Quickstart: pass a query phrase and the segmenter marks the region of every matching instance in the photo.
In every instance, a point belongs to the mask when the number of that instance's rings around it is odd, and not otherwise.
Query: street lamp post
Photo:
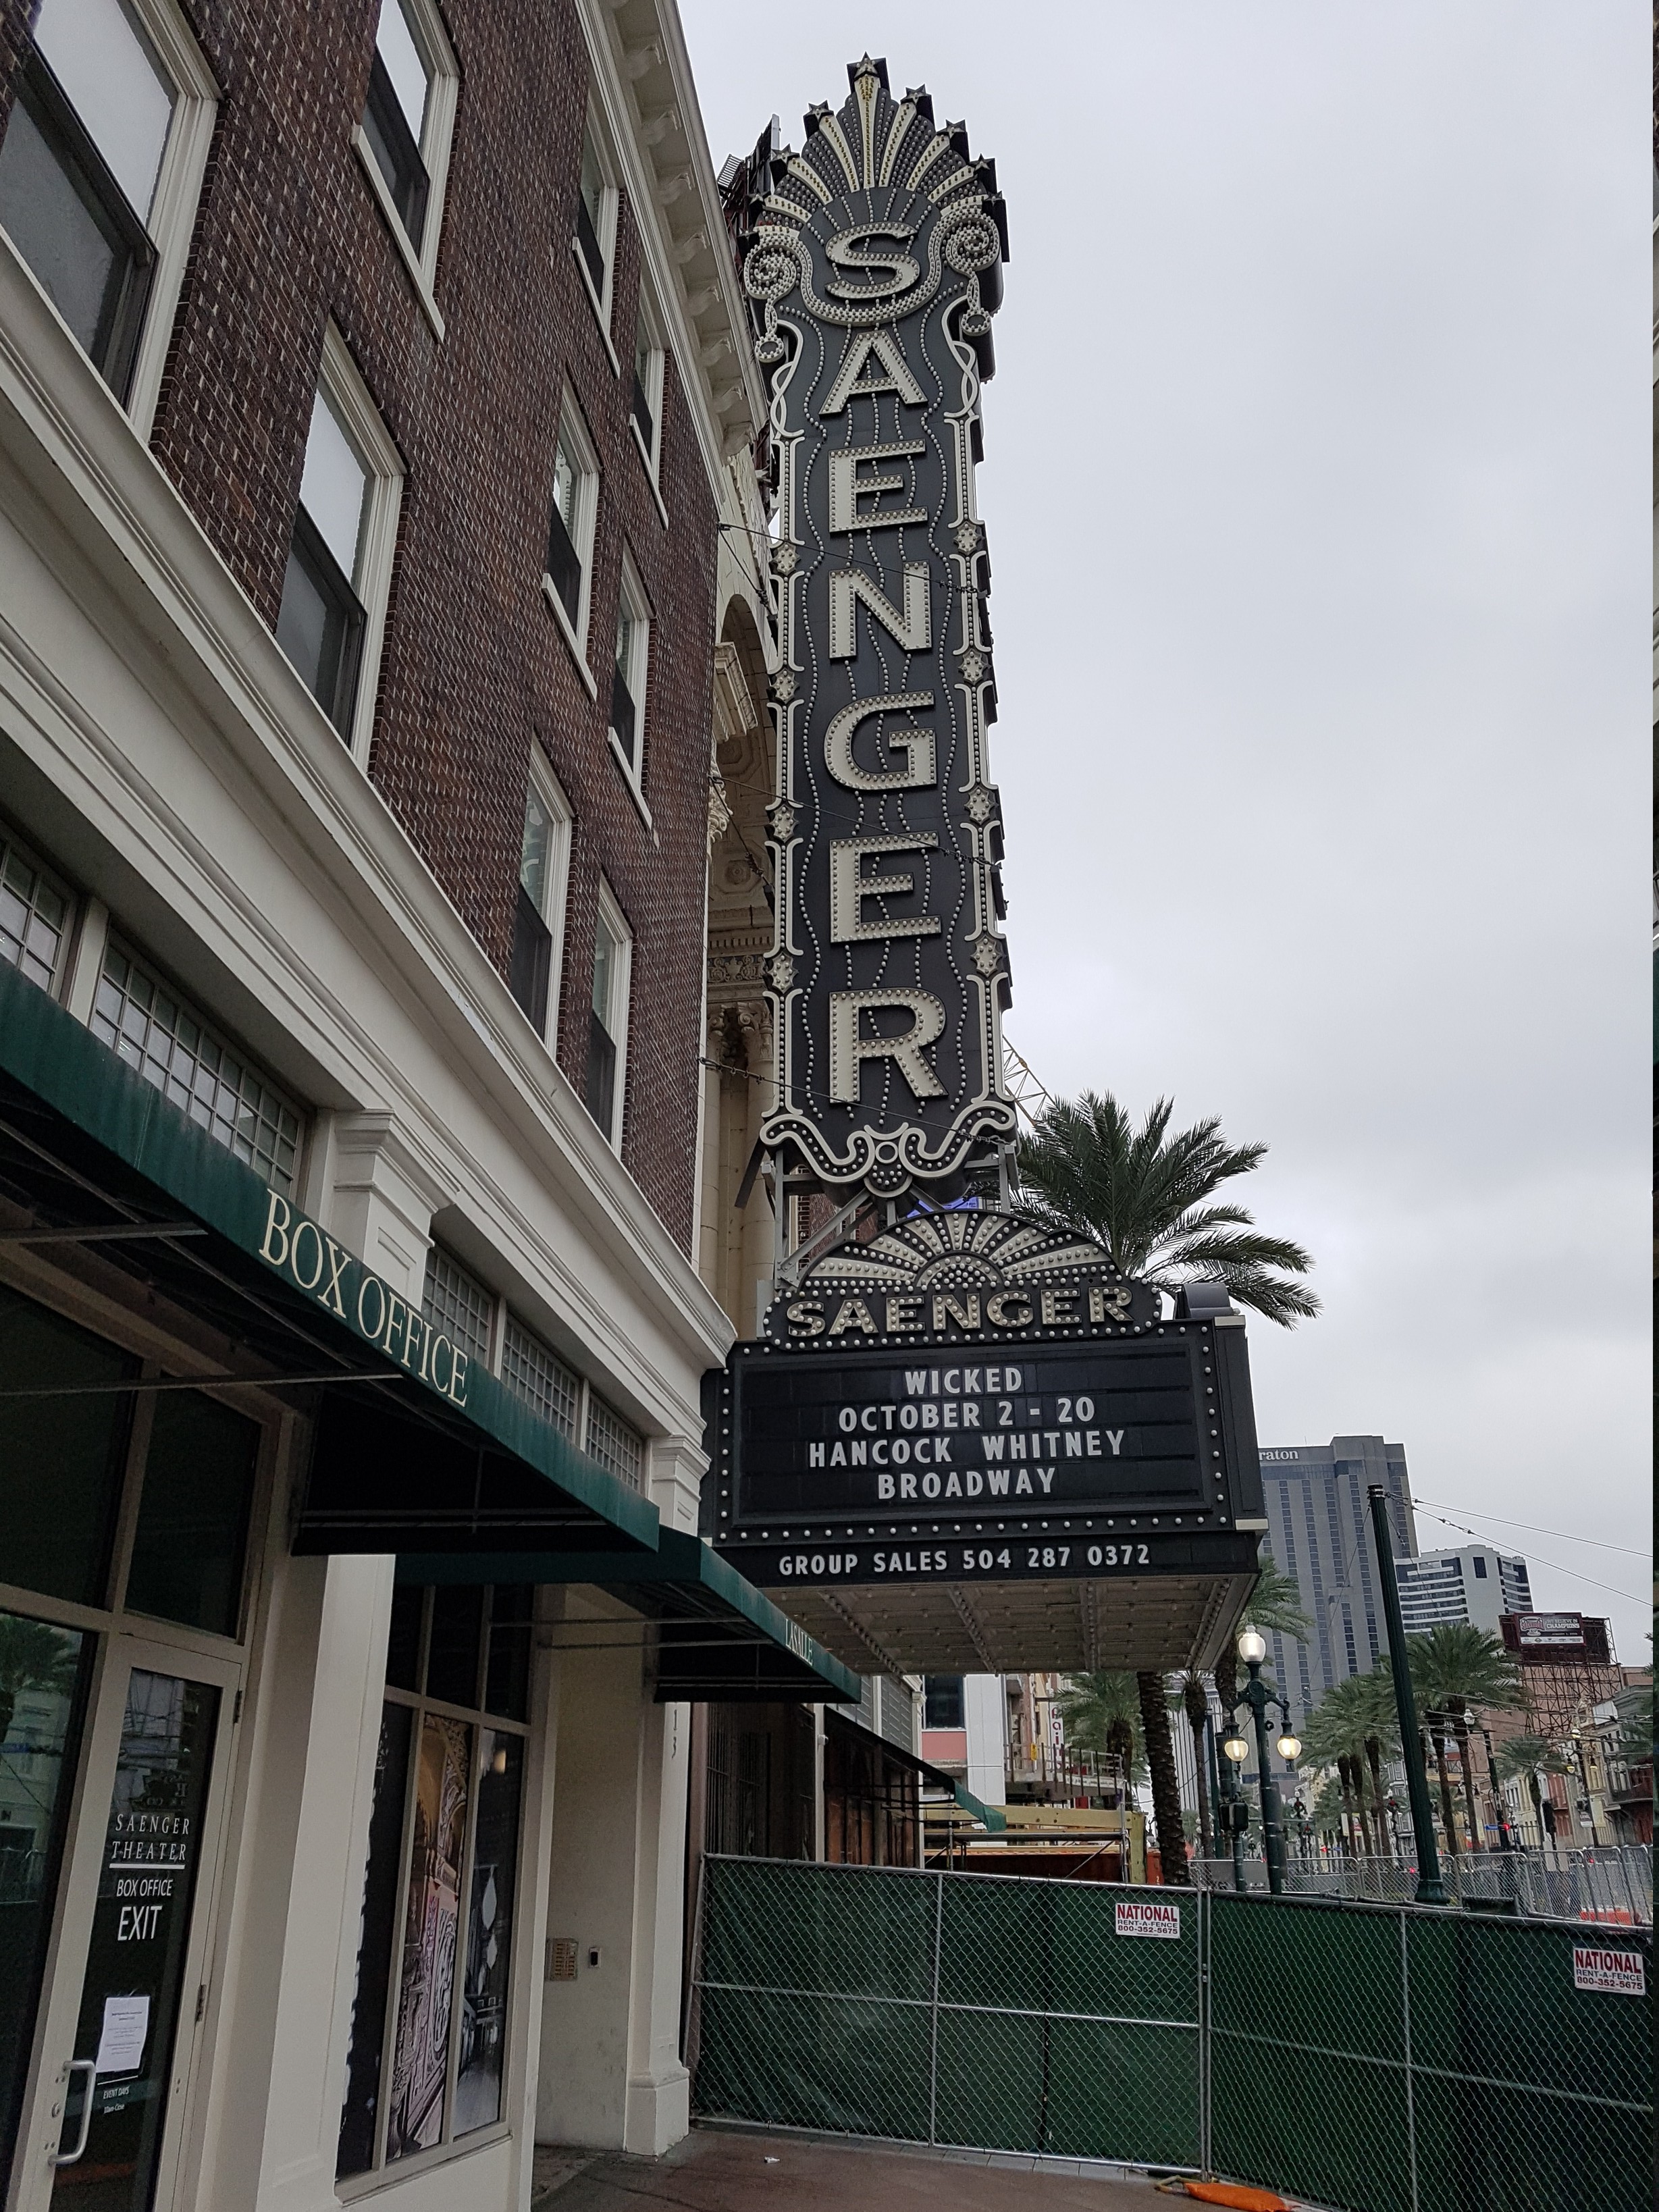
[[[1489,1730],[1483,1726],[1480,1730],[1488,1759],[1488,1783],[1494,1806],[1499,1832],[1499,1850],[1510,1853],[1516,1848],[1508,1816],[1506,1799],[1496,1773],[1492,1740]]]
[[[1394,1563],[1393,1539],[1388,1519],[1386,1491],[1382,1485],[1369,1485],[1368,1498],[1385,1621],[1418,1864],[1417,1902],[1443,1905],[1447,1901],[1434,1833],[1425,1759],[1419,1731],[1414,1689],[1411,1680],[1403,1620]]]
[[[1248,1802],[1242,1789],[1240,1770],[1249,1753],[1249,1745],[1237,1729],[1236,1719],[1231,1714],[1229,1732],[1221,1747],[1228,1765],[1224,1785],[1229,1832],[1231,1837],[1236,1893],[1243,1894],[1247,1887],[1244,1869],[1244,1838],[1248,1825]]]
[[[1285,1860],[1282,1808],[1276,1780],[1271,1771],[1266,1717],[1269,1705],[1277,1705],[1285,1724],[1278,1742],[1281,1753],[1289,1762],[1299,1753],[1300,1745],[1290,1730],[1289,1708],[1284,1698],[1270,1691],[1260,1677],[1267,1650],[1266,1639],[1255,1629],[1247,1629],[1238,1638],[1239,1656],[1245,1660],[1249,1676],[1241,1695],[1252,1711],[1261,1782],[1264,1848],[1270,1893],[1282,1894]]]
[[[1239,1693],[1239,1703],[1248,1705],[1253,1717],[1261,1788],[1264,1851],[1270,1893],[1279,1896],[1284,1889],[1285,1858],[1282,1812],[1276,1782],[1271,1771],[1266,1717],[1269,1706],[1277,1706],[1285,1723],[1277,1744],[1281,1755],[1288,1763],[1298,1757],[1301,1746],[1291,1729],[1288,1704],[1261,1679],[1261,1668],[1267,1650],[1265,1638],[1255,1628],[1246,1628],[1238,1638],[1237,1650],[1248,1669],[1249,1680]],[[1223,1748],[1237,1765],[1248,1756],[1249,1746],[1235,1728]]]

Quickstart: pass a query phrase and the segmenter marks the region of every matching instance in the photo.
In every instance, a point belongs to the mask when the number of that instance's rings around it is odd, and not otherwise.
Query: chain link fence
[[[1392,1905],[709,1856],[705,1860],[694,1976],[694,2107],[699,2113],[830,2132],[1220,2173],[1347,2212],[1634,2212],[1649,2203],[1652,2168],[1651,2081],[1649,1932]]]
[[[698,2111],[811,2129],[989,2150],[1017,2150],[1197,2170],[1200,2164],[1200,1936],[1195,1900],[1104,1885],[707,1856],[696,1979],[698,2009],[696,2094]]]
[[[1443,1885],[1453,1902],[1512,1902],[1522,1917],[1650,1928],[1653,1925],[1653,1861],[1650,1848],[1633,1845],[1593,1850],[1492,1852],[1440,1859]],[[1285,1893],[1400,1904],[1415,1901],[1416,1866],[1403,1860],[1334,1854],[1306,1859],[1291,1855],[1285,1869]],[[1236,1891],[1235,1869],[1231,1856],[1193,1861],[1196,1886],[1215,1891]],[[1267,1887],[1265,1860],[1248,1852],[1243,1863],[1246,1891],[1266,1893]]]

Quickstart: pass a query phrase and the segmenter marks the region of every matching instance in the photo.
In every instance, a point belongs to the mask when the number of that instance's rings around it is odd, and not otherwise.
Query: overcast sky
[[[1109,1087],[1139,1115],[1158,1093],[1273,1152],[1239,1192],[1264,1223],[1311,1248],[1326,1314],[1291,1334],[1251,1322],[1259,1434],[1267,1444],[1376,1431],[1406,1444],[1414,1492],[1530,1559],[1535,1602],[1610,1614],[1623,1658],[1646,1662],[1649,1583],[1646,646],[1647,14],[1630,2],[1136,0],[1012,8],[977,0],[884,0],[880,8],[681,0],[714,160],[750,147],[775,109],[795,145],[807,104],[846,97],[845,64],[868,46],[997,160],[1012,246],[979,490],[991,549],[1014,1000],[1007,1033],[1052,1092]],[[1419,1510],[1424,1547],[1468,1540]]]

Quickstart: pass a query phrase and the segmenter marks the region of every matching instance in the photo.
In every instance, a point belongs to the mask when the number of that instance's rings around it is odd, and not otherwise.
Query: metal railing
[[[1596,1850],[1492,1851],[1440,1859],[1442,1880],[1453,1903],[1512,1905],[1522,1917],[1612,1926],[1653,1927],[1653,1865],[1650,1848],[1634,1845]],[[1417,1869],[1409,1861],[1337,1854],[1298,1857],[1292,1852],[1285,1867],[1286,1894],[1409,1905],[1415,1900]],[[1231,1857],[1192,1860],[1194,1886],[1214,1892],[1234,1892],[1237,1881]],[[1248,1853],[1243,1863],[1246,1892],[1267,1893],[1266,1862]]]
[[[1648,2203],[1653,2164],[1649,1933],[1388,1904],[709,1856],[703,1863],[693,1980],[694,2108],[699,2114],[828,2132],[1228,2175],[1346,2212],[1636,2212]]]

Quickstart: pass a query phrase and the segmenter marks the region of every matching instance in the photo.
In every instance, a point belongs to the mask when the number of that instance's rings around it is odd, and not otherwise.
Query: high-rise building
[[[1469,1625],[1497,1636],[1503,1614],[1528,1613],[1531,1607],[1528,1572],[1524,1559],[1504,1555],[1486,1546],[1475,1545],[1397,1559],[1396,1565],[1403,1622],[1408,1635],[1421,1634],[1439,1625]]]
[[[1270,1658],[1273,1676],[1304,1716],[1338,1682],[1370,1669],[1386,1645],[1367,1496],[1369,1486],[1380,1483],[1385,1488],[1396,1559],[1416,1559],[1418,1545],[1404,1448],[1373,1434],[1334,1437],[1328,1444],[1262,1448],[1260,1454],[1267,1522],[1267,1550],[1275,1565],[1296,1581],[1312,1632],[1306,1642],[1269,1632]]]

